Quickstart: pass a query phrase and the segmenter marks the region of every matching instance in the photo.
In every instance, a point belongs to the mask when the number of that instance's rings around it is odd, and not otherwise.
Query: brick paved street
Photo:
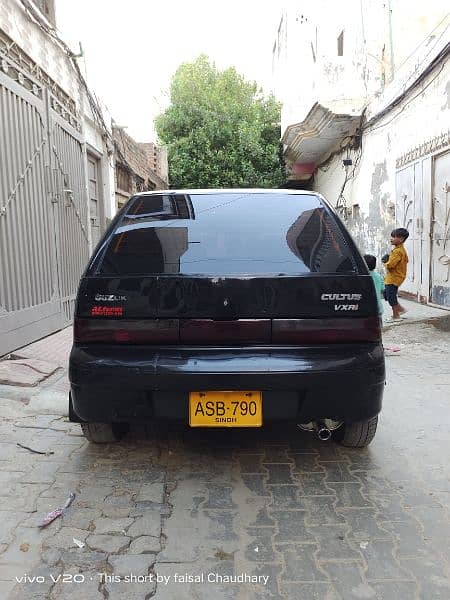
[[[33,391],[1,388],[0,465],[0,599],[143,599],[172,600],[359,599],[449,600],[450,594],[450,436],[450,365],[448,360],[450,334],[429,324],[401,325],[387,330],[384,345],[400,344],[401,351],[387,358],[388,384],[378,434],[370,448],[363,450],[346,449],[331,442],[323,443],[293,427],[278,426],[260,431],[205,431],[161,427],[156,433],[135,428],[120,444],[104,446],[88,445],[77,426],[66,422],[63,392],[57,388],[63,374],[53,375],[45,386]],[[64,515],[42,530],[35,525],[49,511],[63,504],[71,490],[77,494],[74,502]],[[18,442],[49,454],[36,454],[17,446]],[[185,583],[182,577],[197,575],[205,581]],[[227,578],[239,577],[253,582],[230,583]],[[119,580],[132,575],[147,582]]]

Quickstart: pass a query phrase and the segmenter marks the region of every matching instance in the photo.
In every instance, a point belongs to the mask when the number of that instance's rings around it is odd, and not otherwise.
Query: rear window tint
[[[210,275],[214,276],[267,274],[348,273],[357,271],[356,263],[340,229],[317,196],[264,193],[212,193],[208,194],[159,194],[137,197],[131,201],[129,207],[117,226],[99,262],[96,273],[106,275],[136,275],[155,274]]]

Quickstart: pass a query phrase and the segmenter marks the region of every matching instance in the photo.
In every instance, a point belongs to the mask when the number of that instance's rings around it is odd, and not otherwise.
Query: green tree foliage
[[[155,119],[156,130],[161,141],[168,146],[169,175],[172,188],[266,187],[277,187],[285,180],[280,141],[280,117],[281,105],[271,96],[265,98],[255,82],[248,82],[231,67],[221,72],[209,60],[207,56],[202,55],[192,63],[181,64],[172,79],[170,93],[171,103],[167,110]]]

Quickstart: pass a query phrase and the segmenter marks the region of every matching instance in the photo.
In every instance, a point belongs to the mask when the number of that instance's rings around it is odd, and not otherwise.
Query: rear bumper
[[[73,410],[72,419],[96,422],[170,419],[187,421],[189,391],[213,390],[261,390],[263,394],[263,421],[290,420],[305,422],[319,418],[330,418],[354,421],[369,419],[380,412],[385,379],[384,355],[381,343],[312,347],[210,348],[123,346],[114,348],[99,345],[72,347],[69,372]]]

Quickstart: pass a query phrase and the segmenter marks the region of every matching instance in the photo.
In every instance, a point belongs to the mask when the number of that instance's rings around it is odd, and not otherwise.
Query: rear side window
[[[156,194],[137,197],[130,202],[128,209],[118,224],[96,266],[98,275],[137,275],[168,274],[222,276],[233,275],[291,275],[315,272],[326,273],[353,273],[357,271],[355,259],[339,227],[318,197],[312,195],[263,193],[229,193],[201,194]]]

